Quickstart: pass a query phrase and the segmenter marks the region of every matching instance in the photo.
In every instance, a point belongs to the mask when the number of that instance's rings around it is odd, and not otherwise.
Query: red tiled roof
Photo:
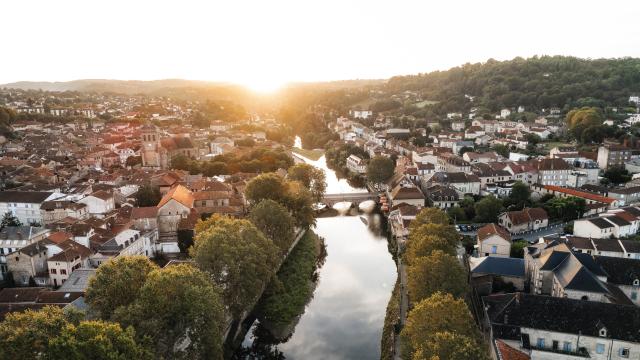
[[[565,188],[558,186],[549,185],[545,185],[544,188],[550,191],[558,192],[566,194],[572,196],[588,199],[594,201],[610,204],[617,200],[615,199],[595,194],[587,192],[577,190],[569,188]]]
[[[194,204],[194,198],[192,194],[188,189],[181,185],[177,185],[170,189],[168,193],[162,198],[156,208],[160,208],[173,199],[187,207],[192,208]]]
[[[481,241],[493,235],[498,235],[507,240],[507,241],[511,241],[511,237],[508,231],[500,226],[493,223],[484,226],[477,230],[477,235],[479,240]]]
[[[148,207],[138,207],[132,208],[131,213],[131,219],[152,218],[157,217],[158,209],[158,207],[152,206]]]
[[[530,360],[530,356],[508,345],[503,341],[499,339],[495,341],[500,360]]]

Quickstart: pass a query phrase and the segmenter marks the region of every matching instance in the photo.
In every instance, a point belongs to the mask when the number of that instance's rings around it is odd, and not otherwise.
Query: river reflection
[[[376,359],[380,357],[380,342],[386,307],[396,279],[396,267],[388,251],[386,238],[377,224],[381,223],[375,214],[368,216],[342,216],[317,219],[315,232],[325,239],[327,254],[326,261],[320,270],[319,281],[313,297],[299,321],[291,337],[278,344],[277,340],[269,338],[269,334],[256,323],[249,332],[243,343],[243,348],[253,348],[251,355],[246,354],[241,358],[272,359]]]
[[[367,192],[366,188],[362,187],[357,187],[351,186],[346,178],[339,178],[335,171],[328,168],[325,156],[322,156],[316,161],[296,155],[299,159],[324,171],[326,177],[327,187],[326,192],[327,194],[350,193],[358,193]],[[297,136],[294,143],[294,147],[301,148],[301,142],[300,137]]]

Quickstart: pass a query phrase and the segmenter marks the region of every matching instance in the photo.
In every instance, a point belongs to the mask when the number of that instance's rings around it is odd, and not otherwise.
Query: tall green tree
[[[249,309],[259,297],[267,283],[275,273],[276,266],[279,264],[278,247],[251,223],[247,220],[240,220],[225,218],[220,218],[214,225],[196,234],[194,244],[190,249],[190,253],[200,268],[208,273],[216,284],[222,289],[224,302],[234,317],[239,319],[243,312]]]
[[[305,163],[301,163],[293,166],[288,169],[288,174],[287,178],[292,181],[297,181],[303,184],[310,191],[315,202],[319,202],[322,201],[327,186],[325,173],[320,169]]]
[[[38,311],[28,310],[24,312],[17,312],[9,313],[0,325],[0,360],[11,359],[70,359],[74,360],[105,359],[114,360],[137,359],[143,360],[152,358],[149,350],[144,346],[136,342],[133,328],[123,329],[119,324],[100,321],[84,321],[68,318],[60,307],[46,306]]]
[[[448,332],[467,337],[470,339],[477,340],[479,334],[467,305],[462,299],[457,299],[450,294],[440,292],[436,292],[430,296],[418,301],[408,315],[406,323],[402,331],[402,337],[403,353],[409,355],[414,355],[416,350],[421,349],[423,355],[430,355],[434,352],[438,352],[433,347],[433,345],[429,346],[428,343],[438,339],[436,333]]]
[[[496,198],[492,194],[475,203],[474,207],[476,215],[475,221],[480,222],[497,222],[498,215],[503,211],[503,205],[501,200]]]
[[[520,181],[516,181],[512,187],[511,195],[510,193],[507,203],[517,209],[521,209],[531,204],[530,197],[531,192],[530,191],[529,186]]]
[[[394,175],[395,165],[393,160],[387,157],[377,156],[372,158],[369,162],[367,166],[367,179],[372,182],[377,183],[383,183],[390,179]]]
[[[410,298],[414,302],[418,302],[428,297],[437,292],[442,292],[449,293],[456,297],[460,297],[464,295],[467,289],[466,282],[467,279],[466,272],[458,260],[454,256],[447,254],[440,250],[433,250],[430,255],[413,259],[411,264],[408,268],[407,273],[408,279],[407,286]]]
[[[21,222],[12,212],[8,211],[3,215],[1,222],[0,223],[0,228],[3,228],[9,226],[22,226]]]
[[[114,316],[122,325],[135,327],[138,339],[146,339],[152,342],[155,358],[172,359],[223,359],[222,340],[225,322],[223,305],[219,289],[210,281],[209,276],[191,264],[179,264],[152,271],[149,275],[136,300],[126,308],[120,306]]]
[[[252,208],[249,214],[249,220],[261,231],[278,246],[282,254],[286,253],[290,247],[294,239],[294,220],[285,207],[274,201],[266,199],[260,202]]]
[[[417,349],[412,358],[414,360],[454,359],[459,360],[488,360],[489,358],[482,344],[478,341],[467,336],[452,332],[445,331],[435,333],[435,335],[424,343],[417,345]]]
[[[265,199],[269,199],[281,203],[284,198],[287,191],[287,187],[283,179],[275,173],[266,173],[258,176],[249,181],[245,189],[245,197],[250,204],[254,205]]]
[[[430,224],[434,224],[449,225],[450,219],[446,213],[440,209],[433,207],[426,207],[421,210],[416,216],[416,218],[412,221],[410,225],[413,230],[423,225]]]
[[[160,192],[159,187],[151,185],[150,183],[146,183],[139,188],[135,195],[136,203],[139,207],[143,207],[156,206],[160,201],[162,196]]]
[[[90,279],[86,294],[85,299],[91,310],[95,311],[102,319],[110,319],[117,308],[131,304],[138,297],[140,289],[144,284],[148,276],[152,271],[158,268],[146,256],[123,256],[114,258],[102,264],[98,268],[94,276]]]

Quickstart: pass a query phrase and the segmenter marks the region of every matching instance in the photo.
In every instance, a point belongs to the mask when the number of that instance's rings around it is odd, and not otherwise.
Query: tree
[[[484,222],[488,223],[493,222],[497,222],[498,215],[502,212],[503,207],[502,205],[502,201],[498,199],[492,195],[490,195],[475,203],[474,207],[476,215],[475,221],[480,222]]]
[[[306,188],[310,190],[313,198],[316,203],[322,201],[327,186],[325,174],[322,170],[306,163],[300,163],[302,164],[297,164],[289,168],[287,178],[292,181],[297,181],[303,184]]]
[[[466,274],[456,257],[447,254],[440,250],[434,250],[430,255],[414,259],[408,269],[408,288],[410,297],[414,302],[418,302],[426,298],[439,291],[451,294],[456,297],[460,297],[464,295],[466,291]]]
[[[286,182],[286,192],[284,198],[282,199],[282,203],[289,211],[292,215],[296,226],[300,228],[307,228],[315,224],[315,219],[313,205],[313,198],[311,192],[298,181]]]
[[[466,146],[463,146],[459,151],[459,155],[461,156],[465,154],[467,152],[473,152],[474,150],[474,148]]]
[[[493,145],[493,150],[498,154],[508,159],[510,152],[509,148],[506,145],[498,144],[494,146]]]
[[[58,359],[62,360],[71,359],[121,360],[134,359],[152,359],[151,352],[146,348],[136,343],[134,329],[130,327],[125,330],[118,324],[101,321],[85,321],[76,326],[69,325],[62,329],[61,333],[49,341],[48,359]]]
[[[294,220],[285,207],[272,200],[267,199],[260,202],[252,208],[249,214],[249,220],[263,233],[277,245],[283,255],[288,251],[294,239]]]
[[[139,207],[145,207],[156,206],[160,201],[162,196],[158,187],[154,186],[149,183],[140,186],[140,187],[135,195],[136,203]]]
[[[250,204],[254,205],[265,199],[270,199],[275,201],[281,203],[285,196],[286,190],[285,183],[281,177],[274,173],[266,173],[258,176],[249,181],[245,189],[245,196]]]
[[[413,355],[416,350],[420,349],[424,352],[430,352],[435,351],[431,346],[424,348],[431,341],[437,340],[436,334],[440,332],[448,332],[467,337],[474,340],[478,338],[478,333],[472,316],[465,302],[461,299],[457,299],[450,294],[440,292],[436,292],[430,296],[419,301],[410,312],[405,325],[402,331],[402,342],[404,353]]]
[[[529,244],[524,240],[518,240],[520,241],[516,241],[512,242],[512,244],[510,252],[510,257],[515,258],[523,258],[524,256],[524,248],[528,246]]]
[[[631,180],[631,176],[627,170],[622,167],[611,167],[604,172],[603,177],[613,184],[620,184],[625,183]]]
[[[411,223],[411,228],[414,229],[427,224],[436,224],[449,225],[450,219],[445,212],[437,208],[433,207],[426,207],[421,210],[417,215],[415,219]]]
[[[131,328],[123,330],[119,324],[100,321],[83,321],[77,318],[72,320],[60,307],[46,306],[38,311],[31,310],[9,313],[0,325],[0,360],[11,359],[111,359],[115,360],[136,359],[151,359],[150,352],[143,346],[135,342],[135,331]],[[70,313],[75,317],[75,312]]]
[[[0,229],[9,226],[22,226],[22,224],[18,218],[10,211],[7,211],[3,216],[3,217],[0,223]]]
[[[554,197],[547,201],[543,206],[545,210],[551,219],[566,221],[574,220],[580,218],[586,210],[586,204],[585,199],[571,196],[570,197],[562,198]]]
[[[531,203],[530,198],[530,189],[527,185],[520,181],[516,181],[512,187],[512,191],[508,198],[508,204],[521,209],[530,204]]]
[[[488,359],[487,353],[483,349],[483,345],[476,340],[469,337],[452,332],[436,332],[434,336],[422,344],[417,345],[417,349],[412,358],[414,360],[454,359],[459,360],[484,360]]]
[[[120,307],[114,316],[118,321],[127,326],[134,326],[138,339],[149,339],[154,342],[155,358],[174,359],[186,359],[201,358],[222,359],[223,352],[221,343],[225,323],[224,312],[219,289],[212,283],[207,275],[192,265],[186,264],[178,264],[155,270],[150,273],[136,300],[127,307]]]
[[[395,167],[393,160],[389,158],[381,156],[376,156],[369,161],[367,168],[367,179],[372,182],[377,183],[383,183],[390,179],[393,176]]]
[[[91,309],[97,312],[102,319],[110,319],[117,308],[131,304],[137,297],[149,274],[158,267],[144,256],[123,256],[114,258],[102,264],[98,268],[94,276],[90,279],[85,298],[87,303]]]
[[[456,249],[460,241],[460,237],[456,230],[451,225],[433,224],[427,224],[411,230],[407,244],[406,259],[409,264],[417,258],[430,255],[435,250],[440,250],[447,254],[452,255],[456,255]]]
[[[278,249],[276,245],[262,234],[253,224],[246,220],[240,220],[225,218],[217,218],[214,225],[202,231],[197,232],[194,245],[190,248],[190,253],[199,267],[210,275],[213,281],[223,289],[224,302],[236,319],[257,300],[266,284],[271,279],[279,262]]]

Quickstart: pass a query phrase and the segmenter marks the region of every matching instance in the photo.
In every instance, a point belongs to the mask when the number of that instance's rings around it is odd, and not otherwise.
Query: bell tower
[[[160,168],[159,143],[159,134],[156,127],[152,125],[146,124],[141,129],[142,151],[142,166],[146,168]]]

